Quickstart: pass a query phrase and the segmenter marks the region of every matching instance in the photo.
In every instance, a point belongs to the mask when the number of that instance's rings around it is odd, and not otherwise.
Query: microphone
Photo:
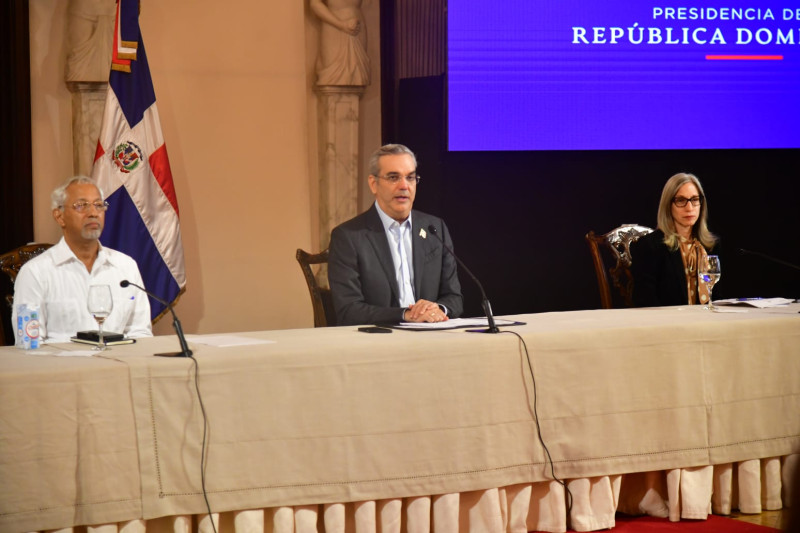
[[[429,232],[435,236],[441,242],[443,246],[453,257],[458,263],[467,273],[477,285],[481,293],[482,299],[482,307],[487,317],[489,328],[485,330],[470,330],[472,331],[486,333],[498,333],[500,332],[496,325],[492,312],[491,305],[488,299],[481,283],[477,278],[458,257],[454,252],[444,241],[438,233],[438,229],[432,224],[428,226]]]
[[[781,260],[759,252],[739,248],[738,250],[740,254],[745,255],[751,255],[760,257],[772,262],[786,266],[796,270],[800,270],[800,266],[795,265],[791,263]]]
[[[181,324],[171,304],[143,287],[131,282],[127,280],[122,280],[119,285],[123,288],[130,286],[136,287],[158,302],[168,307],[173,317],[173,326],[176,332],[182,351],[178,352],[155,354],[153,355],[162,356],[169,356],[192,357],[193,353],[188,347],[182,328]]]

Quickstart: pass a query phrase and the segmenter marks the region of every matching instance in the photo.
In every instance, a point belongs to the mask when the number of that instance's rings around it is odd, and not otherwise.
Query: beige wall
[[[71,95],[64,82],[66,55],[62,51],[65,40],[67,2],[55,0],[36,0],[29,2],[31,59],[31,97],[33,192],[34,237],[36,241],[53,242],[61,235],[51,215],[49,194],[59,183],[72,174],[72,167]]]
[[[176,308],[187,334],[309,327],[313,325],[310,299],[294,255],[297,247],[315,251],[317,217],[316,100],[311,90],[316,26],[304,1],[266,2],[255,0],[226,3],[208,0],[162,2],[143,0],[140,20],[179,203],[187,274],[187,290]],[[35,239],[54,243],[60,234],[50,215],[48,193],[72,172],[71,97],[64,85],[66,2],[57,0],[30,0]],[[380,141],[378,69],[373,69],[373,81],[362,104],[362,143],[366,153]],[[377,0],[369,0],[363,7],[370,24],[370,55],[377,66],[378,43]],[[163,320],[154,328],[157,334],[172,333],[170,320]]]

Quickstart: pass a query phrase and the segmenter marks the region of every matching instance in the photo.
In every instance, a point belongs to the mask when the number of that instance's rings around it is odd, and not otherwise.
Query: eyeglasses
[[[72,206],[77,212],[82,213],[87,210],[91,206],[95,208],[99,212],[103,212],[107,210],[109,206],[109,203],[105,201],[101,202],[84,202],[77,202],[72,204]],[[65,207],[62,204],[61,208]]]
[[[385,179],[392,184],[398,183],[401,179],[405,179],[408,185],[414,184],[414,185],[418,184],[421,178],[416,172],[404,176],[404,177],[397,173],[391,173],[378,177]]]
[[[675,206],[680,207],[686,207],[687,203],[691,202],[692,206],[698,206],[702,203],[703,197],[701,196],[696,196],[689,198],[679,196],[674,198],[673,198],[672,202]]]

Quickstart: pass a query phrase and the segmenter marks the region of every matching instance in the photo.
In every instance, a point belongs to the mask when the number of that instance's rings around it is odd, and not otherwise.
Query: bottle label
[[[40,323],[38,319],[38,309],[34,307],[30,308],[23,303],[17,309],[17,332],[16,346],[25,350],[38,348],[40,339]]]
[[[26,335],[32,339],[38,339],[39,335],[39,321],[33,318],[26,323]]]

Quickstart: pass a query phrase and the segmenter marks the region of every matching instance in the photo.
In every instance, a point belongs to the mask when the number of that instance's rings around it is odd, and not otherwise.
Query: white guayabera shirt
[[[149,301],[144,293],[133,287],[121,288],[120,281],[125,280],[144,286],[136,263],[132,258],[120,252],[101,246],[91,274],[75,255],[62,237],[58,243],[24,265],[16,278],[12,319],[12,331],[16,331],[16,320],[17,306],[23,304],[39,308],[40,338],[47,342],[66,342],[79,331],[96,330],[99,326],[87,309],[88,288],[92,285],[110,285],[113,299],[113,310],[104,323],[104,331],[120,333],[132,338],[152,336]]]

